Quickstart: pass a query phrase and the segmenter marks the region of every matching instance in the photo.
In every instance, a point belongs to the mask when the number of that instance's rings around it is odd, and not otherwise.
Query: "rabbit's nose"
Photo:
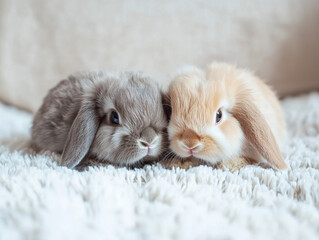
[[[141,148],[147,148],[151,145],[149,143],[143,140],[140,139],[139,138],[138,143]]]
[[[139,148],[143,150],[147,150],[147,154],[150,155],[156,141],[156,137],[151,143],[145,141],[141,139],[138,140],[138,144]]]
[[[140,135],[140,139],[144,142],[145,142],[149,145],[153,143],[152,142],[156,139],[157,135],[157,134],[153,128],[149,127],[146,128],[142,131]]]
[[[151,140],[153,141],[148,142],[150,141],[146,141],[143,139],[138,139],[137,142],[139,147],[143,149],[152,148],[156,146],[158,142],[158,138],[157,136],[153,139]]]
[[[198,141],[182,141],[181,143],[180,141],[180,146],[184,149],[190,152],[192,152],[200,149],[202,145],[202,143]]]
[[[203,143],[199,142],[200,141],[195,142],[191,142],[187,141],[186,143],[184,142],[179,142],[179,145],[183,152],[187,152],[188,154],[193,155],[198,153],[202,150],[204,146]]]
[[[187,129],[187,130],[183,132],[182,137],[180,143],[180,147],[185,150],[191,154],[195,151],[199,150],[202,145],[199,135],[194,131],[190,129]]]
[[[144,141],[145,140],[139,139],[137,142],[139,147],[144,149],[145,148],[146,149],[150,147],[150,144],[149,143]]]

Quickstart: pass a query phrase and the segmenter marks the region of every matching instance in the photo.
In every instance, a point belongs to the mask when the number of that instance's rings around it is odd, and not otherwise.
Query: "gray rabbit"
[[[164,111],[163,96],[158,86],[148,77],[139,72],[127,72],[90,71],[77,73],[60,82],[57,86],[50,90],[34,119],[32,130],[32,136],[31,143],[36,151],[47,150],[62,153],[61,165],[74,169],[87,155],[103,162],[105,161],[120,166],[127,166],[138,162],[157,158],[164,151],[165,134],[167,123],[167,117]]]

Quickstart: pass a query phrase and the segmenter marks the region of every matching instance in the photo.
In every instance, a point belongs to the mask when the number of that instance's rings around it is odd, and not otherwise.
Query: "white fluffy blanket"
[[[163,169],[160,165],[148,166],[143,169],[129,170],[125,168],[117,169],[111,166],[90,169],[84,173],[57,166],[52,157],[41,155],[33,156],[9,149],[6,145],[11,144],[29,137],[29,130],[32,119],[31,115],[0,104],[0,137],[1,141],[0,152],[0,239],[319,239],[319,93],[286,99],[282,103],[286,115],[290,137],[284,155],[290,168],[286,171],[276,171],[254,166],[248,166],[234,173],[203,166],[192,168],[187,171],[179,169],[171,170]]]

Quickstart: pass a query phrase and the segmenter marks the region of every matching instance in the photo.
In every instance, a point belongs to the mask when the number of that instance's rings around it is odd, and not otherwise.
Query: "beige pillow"
[[[124,1],[111,0],[101,5],[101,1],[86,1],[81,3],[75,0],[35,1],[37,0],[21,1],[0,0],[1,15],[0,22],[0,99],[14,105],[35,112],[47,91],[60,80],[75,71],[94,68],[106,68],[114,70],[131,69],[145,70],[154,76],[164,85],[168,83],[170,74],[183,64],[193,64],[203,67],[212,61],[226,61],[251,70],[274,86],[281,96],[319,89],[319,1],[313,0],[304,1],[294,0],[252,1],[248,0],[232,1],[205,0],[201,1]]]

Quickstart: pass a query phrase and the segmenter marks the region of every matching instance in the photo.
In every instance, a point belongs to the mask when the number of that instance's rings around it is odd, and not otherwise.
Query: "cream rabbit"
[[[237,168],[252,162],[268,162],[273,168],[286,170],[287,166],[280,151],[285,142],[285,122],[282,111],[277,98],[274,93],[264,82],[248,71],[223,63],[213,63],[207,68],[206,72],[194,67],[186,69],[178,74],[173,80],[169,88],[169,93],[172,109],[172,113],[168,128],[168,134],[170,142],[170,149],[178,156],[185,159],[201,160],[213,164],[223,164],[227,166]]]

